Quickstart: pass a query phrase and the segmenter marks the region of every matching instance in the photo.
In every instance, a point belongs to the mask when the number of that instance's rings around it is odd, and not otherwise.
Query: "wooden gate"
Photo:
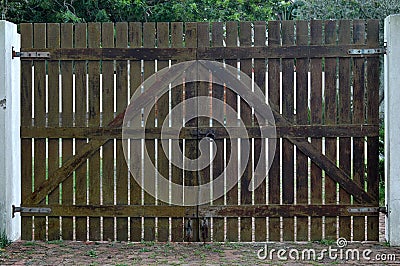
[[[378,130],[379,48],[379,22],[374,20],[330,21],[298,21],[186,23],[21,24],[22,49],[14,55],[21,57],[22,75],[21,79],[22,197],[21,207],[14,209],[22,214],[22,240],[110,240],[133,241],[148,240],[169,241],[299,241],[344,238],[351,240],[378,240]],[[189,207],[172,205],[161,201],[142,190],[129,173],[122,149],[121,128],[124,111],[131,96],[143,81],[156,72],[175,63],[194,59],[215,60],[236,67],[249,76],[262,89],[275,114],[277,139],[276,152],[266,179],[254,192],[248,190],[255,167],[260,161],[260,136],[252,107],[230,89],[210,82],[190,83],[170,89],[171,93],[158,99],[146,125],[147,134],[144,143],[159,171],[174,183],[192,185],[212,180],[222,172],[231,153],[239,154],[229,149],[230,141],[223,128],[235,125],[233,121],[226,121],[224,125],[201,118],[188,121],[182,126],[194,134],[186,134],[178,141],[188,157],[197,158],[200,132],[212,132],[218,151],[209,167],[197,172],[178,169],[168,160],[159,140],[159,128],[171,108],[187,98],[202,95],[218,98],[238,112],[249,133],[252,155],[240,180],[226,195],[205,205]],[[207,239],[201,237],[206,229],[208,234]],[[238,156],[233,156],[234,163],[238,164]],[[142,173],[146,177],[157,173]],[[202,226],[205,219],[209,227]]]

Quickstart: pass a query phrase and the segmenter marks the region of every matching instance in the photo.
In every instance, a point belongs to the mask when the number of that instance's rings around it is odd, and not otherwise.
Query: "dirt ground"
[[[389,247],[385,242],[367,243],[353,242],[341,248],[333,241],[328,241],[297,243],[288,242],[284,243],[261,243],[164,243],[151,242],[131,243],[107,242],[88,242],[54,241],[47,242],[33,241],[16,241],[6,248],[0,251],[0,265],[350,265],[368,264],[373,265],[400,265],[400,247]],[[384,223],[380,225],[380,239],[384,241]]]

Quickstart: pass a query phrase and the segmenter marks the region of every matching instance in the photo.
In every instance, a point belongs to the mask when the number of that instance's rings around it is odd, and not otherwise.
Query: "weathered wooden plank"
[[[292,126],[279,125],[275,126],[275,133],[272,126],[260,126],[247,128],[249,138],[260,138],[262,134],[267,137],[285,138],[324,137],[374,137],[378,136],[379,125],[357,124],[347,125],[344,124],[340,125],[290,125]],[[104,140],[113,138],[122,139],[122,127],[117,128],[104,126],[105,127],[34,127],[30,126],[28,127],[21,127],[21,139],[34,138],[66,138],[70,137],[77,138],[104,139]],[[211,130],[215,130],[215,139],[236,138],[241,137],[240,132],[237,127],[227,126],[226,129],[215,127],[200,127],[199,130],[205,132]],[[163,138],[170,139],[177,139],[175,130],[164,129],[162,137],[160,128],[145,128],[145,139],[157,139]],[[197,139],[197,127],[186,127],[181,130],[179,139]],[[124,128],[130,139],[141,139],[143,134],[143,130],[135,128]],[[229,136],[226,131],[232,132]]]
[[[197,47],[201,48],[210,47],[210,22],[199,22],[197,25]],[[205,169],[198,170],[197,174],[198,180],[198,185],[206,184],[210,182],[210,169],[211,171],[210,153],[206,152],[201,154],[202,158],[208,162],[207,167],[203,168]],[[210,97],[211,87],[210,89],[211,84],[210,80],[213,76],[209,75],[208,82],[197,82],[197,96],[201,96]],[[200,115],[197,119],[197,126],[210,126],[210,122],[209,117],[200,117]],[[201,233],[200,224],[198,229],[199,233],[199,240],[204,242],[209,241],[209,237],[205,233]],[[197,111],[201,108],[207,110],[208,114],[212,114],[212,107],[210,102],[207,106],[197,106]],[[210,194],[204,195],[205,199],[210,199]],[[205,136],[199,136],[197,141],[199,142]],[[203,218],[204,217],[199,217],[198,222]],[[197,143],[197,149],[199,149],[199,143]],[[200,154],[198,151],[197,158]],[[199,193],[202,192],[198,189]]]
[[[133,95],[140,85],[142,81],[141,65],[141,61],[130,61],[130,98]],[[129,23],[129,41],[130,47],[142,47],[142,24],[138,22]],[[130,241],[140,241],[142,238],[142,217],[137,218],[131,217],[130,220]],[[130,179],[130,204],[137,205],[142,204],[142,192],[141,188],[132,176]],[[131,159],[131,165],[135,162],[141,162],[141,155],[137,159],[134,155],[138,153],[133,153]],[[140,144],[141,140],[131,140],[131,147],[135,147],[139,142]],[[141,169],[141,163],[135,166]],[[137,127],[137,124],[133,125]]]
[[[90,48],[82,49],[78,48],[68,49],[64,48],[54,49],[49,49],[25,48],[20,51],[25,52],[49,52],[51,60],[148,60],[174,60],[185,61],[198,59],[207,60],[213,59],[217,60],[228,59],[249,59],[253,58],[257,59],[270,58],[278,59],[283,58],[289,59],[300,58],[328,57],[332,58],[339,57],[377,57],[380,55],[374,54],[365,55],[349,54],[348,49],[374,49],[378,46],[366,45],[342,44],[337,46],[319,45],[303,45],[297,46],[289,45],[268,48],[264,47],[256,46],[246,48],[240,47],[212,47],[170,48],[152,48],[148,47],[138,48]],[[32,60],[29,58],[25,57],[21,57],[21,60]],[[46,58],[37,57],[35,60],[45,60]]]
[[[87,123],[86,116],[87,85],[86,80],[87,73],[86,62],[82,61],[76,61],[74,66],[75,82],[75,120],[76,126],[84,127]],[[75,203],[78,205],[85,205],[87,202],[87,164],[85,159],[81,166],[76,169],[75,174],[76,183],[75,194]],[[87,24],[79,23],[75,25],[74,39],[75,47],[87,47]],[[82,217],[76,216],[75,221],[75,226],[76,240],[81,241],[87,241],[87,217]],[[86,143],[87,141],[85,137],[75,139],[75,153],[79,152]],[[68,137],[74,137],[71,133]]]
[[[309,61],[308,59],[296,59],[296,118],[297,124],[304,125],[308,124],[308,83]],[[296,204],[308,204],[308,159],[296,146]],[[309,226],[308,217],[296,217],[296,241],[308,241],[308,231]],[[307,21],[296,21],[296,39],[297,45],[305,45],[309,44],[308,23]]]
[[[318,58],[316,59],[311,59],[310,65],[311,79],[311,98],[310,100],[311,124],[322,124],[322,60]],[[322,204],[322,170],[313,162],[311,162],[311,203],[316,204]],[[322,21],[316,20],[312,20],[310,23],[310,43],[316,45],[322,43]],[[311,217],[311,240],[318,240],[322,238],[322,217]],[[322,138],[312,138],[311,142],[318,152],[322,152]]]
[[[32,126],[32,61],[22,61],[21,66],[21,126]],[[21,202],[25,203],[26,199],[31,195],[32,191],[32,139],[22,139],[21,142]],[[21,39],[21,48],[32,47],[33,41],[33,26],[29,23],[23,23],[20,25]],[[21,240],[32,240],[32,217],[21,217]]]
[[[370,58],[367,62],[367,116],[368,122],[378,124],[379,122],[379,72],[379,58]],[[379,204],[379,172],[378,168],[379,156],[379,137],[367,137],[367,174],[368,180],[367,189],[370,194],[374,197],[376,206]],[[379,41],[379,20],[369,20],[367,24],[367,43],[371,45],[378,45]],[[367,240],[378,241],[379,237],[379,217],[368,217],[367,226]]]
[[[167,178],[169,181],[169,162],[167,156],[169,149],[163,149],[162,145],[161,140],[158,140],[158,152],[157,165],[158,171],[163,177],[158,175],[157,179],[163,178]],[[157,127],[160,128],[162,127],[166,117],[169,112],[169,93],[166,93],[157,100],[157,106],[158,110],[157,117]],[[169,47],[169,23],[165,22],[158,22],[157,25],[157,47],[164,48]],[[169,218],[162,217],[158,217],[158,228],[157,240],[160,241],[165,242],[169,240]],[[162,194],[161,193],[169,195],[169,187],[162,187],[160,182],[161,181],[157,180],[158,184],[158,195]],[[169,61],[168,60],[164,61],[157,61],[157,72],[169,66]],[[156,202],[160,205],[165,205],[166,203],[159,200]]]
[[[251,184],[252,174],[252,163],[253,163],[251,154],[253,153],[252,140],[250,139],[249,159],[246,167],[241,178],[240,195],[240,204],[245,205],[252,205],[252,196],[253,192],[249,190]],[[250,22],[240,22],[239,36],[240,46],[243,47],[250,47],[252,40],[252,27]],[[240,222],[240,241],[248,242],[252,241],[252,218],[247,218],[241,217]],[[252,109],[244,99],[240,97],[240,116],[245,126],[252,126]],[[240,66],[241,74],[243,73],[249,76],[251,80],[252,74],[252,64],[251,60],[240,60]],[[248,90],[251,91],[251,84],[244,84]]]
[[[114,204],[114,144],[115,140],[111,140],[103,145],[102,150],[101,166],[102,178],[102,198],[103,204],[108,205]],[[114,116],[114,61],[103,61],[101,66],[102,74],[102,121],[106,124],[113,120]],[[103,23],[101,31],[102,31],[101,39],[103,48],[114,48],[114,23]],[[103,217],[103,240],[113,241],[115,240],[114,231],[114,218],[108,217]],[[117,196],[121,194],[118,191]]]
[[[61,62],[62,95],[62,126],[73,127],[73,83],[72,62]],[[62,183],[62,204],[68,205],[73,204],[74,193],[73,188],[74,184],[73,175],[72,175]],[[67,48],[71,48],[73,44],[73,24],[61,24],[61,47]],[[73,240],[73,219],[70,217],[62,217],[62,238],[66,240]],[[62,140],[62,163],[64,163],[73,156],[73,140],[69,138]]]
[[[200,215],[207,215],[213,217],[218,217],[222,216],[231,217],[238,217],[236,216],[244,217],[279,217],[290,218],[294,216],[302,217],[313,216],[321,216],[325,215],[332,216],[357,216],[370,215],[374,217],[379,216],[378,207],[368,207],[365,205],[341,205],[301,204],[296,205],[290,204],[267,204],[269,205],[261,204],[256,205],[240,205],[212,206],[200,206],[198,211]],[[359,209],[361,212],[351,212],[355,209]]]
[[[197,23],[185,23],[185,42],[187,48],[193,48],[197,47],[198,43],[198,28]],[[191,217],[192,228],[191,229],[192,231],[188,234],[187,224],[191,221],[185,217],[185,241],[199,241],[199,237],[198,230],[199,226],[198,223],[197,214],[196,212],[195,217]],[[198,143],[197,139],[195,140],[185,140],[184,144],[185,146],[185,152],[184,156],[190,159],[194,159],[198,158]],[[188,171],[184,170],[184,182],[185,186],[194,186],[198,185],[198,175],[196,171]],[[197,96],[197,83],[185,83],[184,100],[186,100]],[[185,126],[197,127],[197,119],[188,120],[189,114],[184,111],[183,116],[185,120]],[[184,194],[185,200],[190,197],[196,197],[196,195],[190,195]]]
[[[226,200],[227,204],[232,205],[238,205],[238,174],[236,167],[230,171],[227,171],[226,178],[226,184],[235,184],[231,190],[227,191]],[[234,165],[238,165],[238,150],[237,148],[238,140],[234,139],[226,139],[226,164],[231,163]],[[238,39],[238,26],[237,22],[226,22],[226,47],[236,47]],[[234,242],[238,241],[238,218],[231,217],[226,219],[226,241]],[[229,88],[225,88],[226,105],[229,105],[234,111],[238,111],[237,102],[237,95]],[[226,122],[226,126],[237,126],[237,121],[232,120],[228,118]],[[237,67],[237,60],[225,60],[226,64]]]
[[[148,48],[155,46],[156,34],[155,23],[151,22],[143,23],[143,46]],[[155,218],[148,218],[144,217],[144,240],[149,241],[153,241],[156,239],[155,222]],[[155,140],[145,140],[145,152],[147,152],[149,157],[153,162],[155,166],[156,157],[155,156]],[[144,63],[144,80],[150,77],[155,71],[155,62],[147,59]],[[147,118],[147,121],[144,121],[146,127],[155,127],[155,109],[154,107]],[[144,194],[144,205],[154,205],[155,201],[154,197],[145,191]],[[144,178],[149,177],[152,181],[154,176],[155,172],[144,172]]]
[[[46,67],[44,61],[36,61],[34,64],[34,122],[35,126],[42,127],[46,126]],[[34,139],[34,186],[35,188],[41,184],[46,180],[46,139],[40,138],[42,139]],[[35,48],[46,48],[46,24],[42,23],[38,23],[34,25],[34,33],[33,44]],[[35,217],[34,222],[34,234],[35,240],[46,240],[46,219],[43,217]],[[40,204],[45,204],[47,200],[43,199]]]
[[[337,86],[336,88],[337,80],[337,60],[334,58],[325,58],[325,125],[335,125],[337,122]],[[326,174],[325,179],[325,204],[335,204],[337,201],[337,193],[336,182]],[[325,21],[325,44],[335,44],[337,39],[337,32],[336,21],[332,20]],[[325,216],[325,238],[333,240],[337,238],[337,217],[333,217]],[[337,137],[333,138],[325,138],[325,152],[327,157],[336,163],[337,161]]]
[[[59,126],[59,79],[60,67],[58,61],[48,61],[48,126]],[[51,172],[59,168],[60,159],[59,158],[59,139],[48,139],[48,171]],[[58,48],[60,45],[60,25],[51,23],[47,25],[47,38],[48,36],[47,44],[49,48]],[[48,217],[48,241],[60,239],[60,221],[59,217]],[[59,189],[56,189],[49,194],[48,201],[49,204],[59,204]]]
[[[171,25],[171,46],[176,48],[183,47],[183,23],[179,22],[172,22]],[[184,229],[183,225],[184,223],[183,218],[171,218],[171,241],[178,242],[184,241]],[[178,86],[171,89],[171,108],[178,108],[177,106],[183,99],[183,86]],[[183,184],[183,173],[182,169],[171,164],[171,182],[181,185]],[[172,116],[171,126],[175,128],[182,126],[182,119],[175,119]],[[171,145],[179,144],[182,148],[183,142],[184,141],[180,140],[171,140]],[[181,156],[181,154],[172,154],[172,156]],[[183,114],[183,110],[181,108],[179,112]],[[172,197],[176,197],[176,195],[171,195]]]
[[[353,85],[353,94],[352,98],[353,102],[353,112],[352,123],[364,123],[365,114],[364,109],[364,105],[365,91],[364,87],[365,81],[365,59],[361,58],[354,58],[352,61]],[[364,150],[364,138],[353,138],[353,179],[360,187],[364,188],[364,168],[365,161]],[[365,241],[365,217],[353,217],[353,240],[360,241]],[[365,41],[365,20],[353,20],[353,42],[356,44],[363,44]]]
[[[283,138],[282,143],[282,196],[284,204],[294,204],[294,145],[288,140]],[[294,121],[294,60],[290,59],[282,59],[282,114],[290,121]],[[294,44],[294,21],[282,21],[282,45],[290,44]],[[283,223],[283,241],[294,241],[294,218],[284,218]]]
[[[213,170],[212,179],[214,180],[219,177],[223,173],[224,169],[224,139],[217,139],[219,140],[214,140],[216,145],[216,155],[212,163]],[[222,47],[224,41],[223,26],[224,26],[222,22],[213,22],[211,25],[211,43],[212,47]],[[212,234],[213,238],[213,241],[221,242],[225,240],[224,237],[224,218],[213,218],[213,230]],[[220,85],[212,83],[212,97],[221,101],[224,101],[224,87]],[[214,205],[224,205],[225,195],[216,199],[214,195],[215,195],[216,191],[222,189],[219,187],[217,187],[216,183],[213,183],[213,195],[214,201],[211,203]],[[219,116],[216,114],[220,114],[225,110],[220,110],[220,108],[216,106],[212,106],[212,112],[213,116]],[[214,120],[212,122],[212,126],[215,127],[222,126]]]
[[[128,204],[128,176],[129,176],[127,164],[124,154],[122,141],[117,139],[116,144],[116,204]],[[116,61],[116,109],[117,113],[123,112],[127,105],[128,101],[128,65],[126,60],[124,61]],[[116,35],[116,47],[128,47],[128,24],[123,22],[120,23],[116,23],[115,27]],[[116,237],[118,241],[128,241],[128,219],[122,218],[117,218],[117,235]]]
[[[280,141],[268,140],[268,149],[272,151],[275,147],[275,155],[270,154],[268,159],[272,161],[268,177],[268,204],[279,204],[280,202]],[[272,59],[268,58],[268,94],[269,104],[280,105],[280,63],[279,59]],[[276,21],[268,21],[268,47],[276,47],[280,45],[280,23]],[[280,241],[281,232],[280,225],[280,219],[270,217],[268,223],[269,241]],[[277,145],[274,147],[271,145]]]
[[[51,208],[51,213],[41,213],[21,212],[21,215],[26,217],[35,215],[40,217],[47,216],[64,216],[68,217],[77,216],[84,216],[98,218],[96,217],[111,218],[115,217],[120,218],[125,218],[129,217],[133,218],[148,217],[156,218],[154,217],[181,217],[194,215],[198,212],[196,206],[156,205],[117,205],[111,204],[113,205],[46,205],[46,208]],[[43,205],[29,205],[30,208],[39,206],[43,207]]]
[[[263,59],[254,59],[254,81],[259,87],[265,96],[266,93],[266,62],[265,58]],[[254,45],[259,46],[266,46],[266,23],[262,21],[254,22]],[[255,217],[255,242],[263,242],[267,240],[267,234],[266,219],[265,217],[259,218]],[[266,156],[262,156],[261,153],[262,141],[266,142],[266,140],[254,139],[254,159],[255,167],[259,167],[259,169],[266,169]],[[254,192],[254,204],[266,204],[267,201],[266,196],[266,180],[258,186]],[[266,175],[266,171],[262,171],[261,174]],[[255,122],[255,126],[259,126],[256,120]]]
[[[93,61],[88,61],[88,102],[89,106],[88,123],[89,126],[100,126],[100,66],[99,62]],[[100,204],[100,151],[95,151],[89,159],[89,204],[92,205]],[[88,47],[92,48],[100,46],[101,34],[101,23],[88,23]],[[100,240],[101,234],[100,218],[89,217],[89,240]]]
[[[366,205],[316,205],[310,204],[289,205],[271,204],[267,205],[263,204],[255,205],[233,205],[215,206],[205,205],[198,208],[199,214],[203,216],[216,217],[236,217],[239,215],[242,217],[268,217],[319,216],[325,215],[334,216],[363,216],[368,215],[376,218],[379,214],[377,207]],[[48,205],[47,207],[51,209],[51,213],[37,213],[39,214],[21,212],[21,215],[25,217],[34,215],[39,216],[71,216],[108,217],[179,217],[195,215],[197,212],[197,206],[153,205],[67,205],[63,206],[59,205]],[[22,207],[37,207],[42,205],[30,205]],[[352,209],[360,209],[360,212],[351,212]]]
[[[287,45],[276,47],[257,47],[257,46],[245,48],[241,47],[229,48],[225,47],[217,48],[197,48],[197,59],[207,60],[210,59],[247,59],[256,58],[254,59],[271,58],[277,59],[281,58],[285,59],[304,58],[338,57],[378,57],[378,55],[352,55],[348,53],[348,49],[358,49],[379,48],[376,46],[347,44],[331,46],[318,44],[314,45],[309,45],[301,46]]]
[[[339,58],[339,75],[340,79],[339,86],[339,123],[351,123],[350,102],[350,60],[345,58]],[[350,173],[351,157],[351,149],[349,148],[351,144],[351,138],[339,138],[339,166],[345,173]],[[346,20],[341,20],[339,23],[339,44],[346,44],[350,43],[351,34],[350,21]],[[351,232],[351,221],[349,217],[339,217],[339,237],[343,237],[350,240]],[[341,187],[339,191],[339,204],[345,204],[350,203],[350,194],[348,193]]]

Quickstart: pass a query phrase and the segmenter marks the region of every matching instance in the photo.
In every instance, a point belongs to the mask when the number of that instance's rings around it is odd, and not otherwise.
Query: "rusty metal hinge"
[[[12,205],[12,218],[14,218],[16,212],[25,213],[45,213],[47,214],[52,212],[51,208],[37,207],[17,207],[14,205]]]
[[[14,59],[15,57],[24,58],[39,59],[43,59],[50,58],[50,52],[43,52],[39,51],[35,52],[18,52],[14,50],[14,46],[12,49],[12,58]]]
[[[350,213],[374,213],[379,212],[384,213],[386,214],[387,212],[386,207],[351,207],[346,210]]]
[[[386,53],[386,49],[385,47],[383,48],[365,49],[349,49],[348,52],[349,55],[371,55],[384,54]]]

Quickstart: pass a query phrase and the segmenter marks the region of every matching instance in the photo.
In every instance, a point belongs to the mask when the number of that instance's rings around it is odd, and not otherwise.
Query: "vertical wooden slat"
[[[282,190],[283,204],[294,204],[294,146],[286,139],[282,139],[282,177],[283,175],[282,184]],[[293,123],[294,119],[294,59],[282,59],[282,112],[283,116]],[[294,21],[282,21],[282,45],[294,45]],[[283,218],[283,241],[294,241],[294,218]]]
[[[199,22],[197,25],[197,47],[202,48],[210,46],[210,34],[209,32],[210,28],[210,24],[207,22]],[[209,162],[207,167],[203,169],[198,171],[197,176],[198,174],[198,184],[200,185],[204,184],[209,183],[210,179],[210,164]],[[210,90],[209,83],[205,82],[198,82],[197,85],[197,96],[210,96]],[[210,126],[209,117],[197,117],[197,127],[205,127]],[[210,162],[210,154],[206,153],[201,156]],[[203,238],[199,227],[199,240],[204,242],[208,240]],[[209,103],[207,107],[203,106],[202,108],[206,108],[209,114],[212,112],[210,104]],[[203,137],[205,136],[198,137],[198,143]],[[197,149],[199,149],[199,142],[197,145]],[[205,197],[209,198],[209,195],[205,195]],[[198,105],[197,109],[199,110],[200,108]],[[203,219],[203,217],[199,217],[199,219]],[[199,152],[197,156],[200,156]]]
[[[48,61],[48,126],[55,127],[59,126],[59,74],[60,72],[59,61]],[[48,144],[48,168],[49,174],[59,168],[59,139],[49,139]],[[47,33],[48,39],[47,44],[49,48],[60,48],[60,25],[51,23],[47,25]],[[48,217],[48,240],[55,240],[60,239],[60,221],[59,217]],[[58,188],[49,194],[48,203],[51,204],[59,204],[59,190]]]
[[[101,162],[102,170],[102,189],[103,205],[114,205],[114,141],[113,139],[104,144],[103,146]],[[102,125],[107,125],[114,117],[114,61],[103,61],[101,69],[102,69]],[[114,48],[114,23],[102,23],[102,47],[107,48]],[[114,217],[103,217],[103,240],[114,241]]]
[[[21,126],[27,127],[32,126],[32,61],[21,61]],[[27,198],[31,195],[32,191],[32,139],[21,139],[21,202],[24,203]],[[21,48],[32,48],[33,40],[33,26],[29,23],[24,23],[20,25],[21,39]],[[21,219],[21,240],[32,240],[32,217],[23,216]]]
[[[66,61],[61,62],[62,86],[62,125],[65,127],[73,127],[73,92],[72,94],[73,85],[72,62]],[[73,205],[73,174],[69,178],[62,183],[62,205]],[[61,24],[61,48],[72,48],[73,40],[73,24]],[[72,217],[62,217],[62,238],[66,240],[73,240],[73,221]],[[73,155],[73,139],[62,139],[62,161],[63,163]]]
[[[309,61],[308,59],[296,59],[296,120],[298,125],[308,125],[308,83]],[[308,158],[300,150],[296,148],[296,204],[308,204]],[[308,23],[307,21],[296,21],[296,45],[309,45]],[[308,221],[308,217],[296,217],[296,241],[308,241],[308,229],[309,225]]]
[[[158,140],[158,172],[164,177],[158,176],[158,179],[163,178],[169,179],[169,162],[167,157],[168,149],[163,149],[162,145],[161,140]],[[157,120],[157,127],[162,127],[166,117],[169,112],[169,95],[170,94],[166,93],[157,100],[158,111]],[[157,47],[162,48],[169,48],[169,22],[158,22],[157,25]],[[169,218],[164,218],[158,217],[158,233],[157,240],[162,242],[168,241],[169,237]],[[157,72],[169,66],[169,61],[167,60],[163,61],[159,60],[157,66]],[[158,187],[159,195],[163,190],[168,196],[168,191],[169,187],[162,187],[160,181]],[[158,200],[158,205],[163,205],[167,203]]]
[[[183,23],[179,22],[172,22],[171,25],[171,46],[176,48],[183,47]],[[183,218],[172,218],[171,225],[171,241],[177,242],[181,242],[184,240],[183,225]],[[183,94],[183,86],[177,86],[171,90],[171,109],[176,107],[182,100]],[[183,173],[182,169],[175,166],[171,164],[171,181],[176,184],[183,185]],[[171,126],[175,128],[182,126],[182,120],[178,121],[172,118]],[[171,140],[173,146],[178,142],[182,147],[182,140]],[[178,155],[172,154],[172,156],[180,156]],[[183,112],[182,108],[179,112]],[[171,196],[174,197],[174,195]]]
[[[98,61],[89,61],[88,64],[89,83],[88,92],[89,107],[88,122],[89,127],[96,127],[100,126],[100,65]],[[100,204],[100,151],[96,151],[89,159],[89,204],[92,205]],[[101,23],[88,23],[88,48],[96,48],[100,47],[101,33]],[[89,217],[89,240],[101,240],[101,236],[100,217]]]
[[[141,65],[141,61],[130,61],[130,98],[135,93],[142,81]],[[142,47],[142,24],[138,22],[133,23],[129,23],[129,43],[131,48]],[[141,218],[131,217],[130,220],[130,241],[140,241],[142,237],[142,225]],[[130,178],[130,205],[140,205],[142,202],[141,193],[141,188],[132,176]],[[139,146],[140,140],[131,140],[131,147]],[[132,158],[131,156],[132,163],[141,162],[143,158]],[[141,163],[138,163],[137,167],[141,170]],[[133,126],[141,126],[137,124]],[[136,141],[136,143],[132,142]],[[118,232],[117,235],[118,238]]]
[[[367,115],[368,123],[378,125],[379,123],[379,60],[378,56],[373,58],[368,58],[367,65]],[[376,200],[374,203],[378,205],[379,203],[379,177],[378,173],[379,149],[379,137],[368,137],[367,142],[367,160],[368,164],[367,169],[367,174],[368,182],[367,189],[369,193],[374,196]],[[377,47],[379,43],[379,20],[369,20],[367,24],[367,44],[372,46]],[[374,241],[378,241],[379,237],[379,217],[367,217],[367,240]]]
[[[75,61],[75,101],[75,125],[85,127],[87,124],[86,114],[87,114],[86,104],[87,96],[87,80],[86,61]],[[87,164],[85,161],[75,172],[76,183],[75,192],[75,205],[87,205]],[[81,23],[75,25],[74,40],[76,48],[83,48],[87,47],[87,24]],[[87,217],[76,217],[76,240],[83,241],[87,240]],[[75,139],[75,147],[76,153],[88,141],[85,139]]]
[[[310,63],[311,73],[311,104],[310,108],[311,116],[311,125],[318,125],[322,123],[322,60],[319,58],[313,58]],[[311,204],[322,204],[322,171],[313,161],[311,164]],[[311,37],[310,42],[311,45],[320,45],[322,42],[322,21],[314,20],[310,22],[310,33]],[[322,217],[311,217],[311,240],[318,240],[322,238]],[[322,152],[322,138],[312,138],[311,142],[318,151]]]
[[[259,87],[264,94],[266,94],[266,59],[254,59],[254,81]],[[266,23],[262,21],[254,22],[254,46],[266,46]],[[267,240],[266,222],[266,218],[255,218],[255,242],[263,242]],[[262,157],[260,153],[261,153],[262,141],[261,139],[254,139],[254,168],[259,167],[265,170],[266,162],[266,156]],[[254,192],[254,204],[266,204],[266,181],[263,181],[256,189]],[[262,173],[265,177],[266,172],[262,170]]]
[[[339,85],[339,123],[344,124],[348,124],[351,122],[350,113],[350,58],[339,58],[339,78],[340,76]],[[350,174],[351,152],[350,146],[351,142],[350,138],[339,138],[339,167],[343,169],[346,173]],[[350,44],[350,21],[346,20],[341,20],[339,23],[339,44]],[[339,226],[339,237],[343,237],[350,240],[351,232],[351,221],[350,217],[340,217]],[[350,204],[350,194],[345,191],[344,189],[340,188],[339,197],[340,204]]]
[[[197,46],[198,34],[197,29],[198,31],[197,23],[185,23],[185,39],[186,47],[191,48],[196,48]],[[196,159],[198,156],[198,144],[197,140],[185,140],[185,156],[190,159]],[[185,186],[193,186],[198,185],[198,177],[196,171],[184,171],[184,182]],[[191,220],[192,226],[192,230],[191,237],[185,236],[186,241],[199,241],[198,228],[198,221],[196,217],[192,217]],[[185,100],[197,96],[197,87],[195,83],[185,84]],[[197,119],[193,119],[188,121],[187,117],[190,115],[185,112],[184,117],[186,122],[185,126],[190,127],[197,127]],[[193,195],[188,195],[184,194],[185,199],[188,197],[193,197]],[[185,226],[189,222],[188,219],[185,219]]]
[[[269,170],[268,181],[269,198],[268,203],[271,204],[280,204],[280,148],[279,139],[276,139],[276,144],[274,140],[269,140],[269,150],[273,150],[272,145],[276,145],[275,150],[275,154],[269,154],[269,160],[272,160],[271,166]],[[279,107],[280,103],[280,59],[268,59],[268,98],[270,103],[275,106]],[[268,46],[275,47],[280,45],[280,23],[277,21],[268,21]],[[269,218],[269,241],[280,241],[280,218]]]
[[[337,89],[336,84],[337,80],[336,65],[337,58],[325,58],[325,125],[335,125],[337,121]],[[325,177],[325,204],[336,204],[337,200],[337,183],[327,175]],[[330,20],[325,22],[325,44],[330,45],[336,45],[337,33],[336,21]],[[337,237],[337,217],[325,217],[325,238],[333,240]],[[325,138],[325,152],[327,157],[336,163],[337,161],[337,138]]]
[[[44,61],[35,61],[34,64],[34,125],[37,127],[46,127],[46,122],[46,66]],[[46,180],[46,139],[42,138],[38,138],[34,140],[34,187],[37,188],[40,184]],[[46,48],[46,24],[42,23],[34,24],[34,48]],[[34,219],[35,240],[46,240],[46,217],[36,217]],[[45,204],[47,200],[43,200],[39,204]]]
[[[223,173],[224,169],[224,139],[215,140],[216,148],[216,155],[213,161],[213,174],[212,178],[214,180]],[[212,47],[222,47],[224,35],[223,34],[223,22],[213,22],[211,26],[211,31]],[[221,242],[224,241],[224,218],[213,218],[213,241]],[[213,83],[212,86],[212,97],[221,101],[224,101],[224,86]],[[211,203],[214,205],[224,205],[224,195]],[[219,113],[223,112],[223,110],[220,110],[218,106],[212,106],[213,117]],[[221,125],[214,121],[213,122],[212,127],[220,127]],[[215,194],[217,189],[222,189],[216,187],[215,183],[213,183],[213,191]]]
[[[241,205],[252,205],[252,193],[249,189],[251,183],[252,175],[252,156],[253,148],[251,145],[252,140],[249,139],[250,143],[249,158],[246,169],[245,169],[241,178],[241,198],[240,196]],[[250,22],[240,22],[240,29],[239,38],[241,47],[247,47],[251,46],[252,29]],[[252,222],[251,218],[244,218],[242,217],[240,221],[240,240],[243,241],[248,242],[252,241]],[[242,97],[240,103],[240,115],[243,122],[246,127],[252,127],[252,109]],[[240,60],[240,70],[251,78],[252,76],[252,63],[250,58],[246,60]],[[246,84],[248,89],[251,90],[251,84]]]
[[[117,150],[116,151],[116,204],[124,205],[128,204],[128,170],[123,151],[122,140],[117,140],[116,143]],[[116,61],[116,108],[117,114],[121,113],[127,107],[128,93],[128,68],[127,61]],[[120,48],[124,48],[128,47],[128,23],[116,23],[116,47]],[[117,218],[117,241],[128,241],[128,218]]]
[[[155,23],[151,22],[143,24],[143,44],[145,48],[155,47],[155,33],[156,35],[155,27]],[[144,218],[144,239],[147,241],[155,241],[155,218]],[[155,61],[148,61],[144,60],[144,80],[150,77],[155,71]],[[155,155],[155,140],[145,140],[145,147],[149,156],[152,160],[156,160]],[[146,128],[153,128],[155,125],[155,108],[153,108],[149,115],[145,124]],[[144,205],[155,205],[155,198],[149,194],[145,190],[144,195]],[[144,172],[144,178],[149,178],[153,179],[155,173],[151,172]]]
[[[227,184],[232,183],[236,184],[231,190],[227,191],[226,200],[228,205],[238,205],[238,187],[237,183],[238,179],[238,174],[236,166],[231,172],[227,172],[226,177],[227,181],[226,182]],[[238,26],[237,22],[226,22],[226,47],[237,47],[238,31]],[[234,242],[238,240],[238,219],[230,217],[226,219],[227,226],[226,237],[226,241]],[[236,142],[236,146],[238,141],[237,139],[226,139],[226,164],[231,163],[234,165],[238,165],[238,150],[232,148],[233,144],[232,142]],[[230,106],[233,110],[237,111],[237,94],[227,87],[225,93],[226,101],[226,105]],[[226,64],[230,65],[236,68],[237,66],[237,60],[226,60]],[[237,121],[227,119],[226,126],[237,126]],[[230,157],[233,161],[231,162],[229,161]]]
[[[364,58],[355,58],[352,60],[353,68],[353,116],[352,123],[357,124],[364,124],[364,102],[365,92],[364,85],[365,81],[364,76],[365,69]],[[364,150],[364,138],[353,138],[353,181],[364,189],[364,165],[365,161]],[[365,217],[353,217],[353,240],[357,241],[361,241],[365,240]],[[365,21],[361,20],[355,20],[353,23],[353,40],[354,44],[365,44]]]

